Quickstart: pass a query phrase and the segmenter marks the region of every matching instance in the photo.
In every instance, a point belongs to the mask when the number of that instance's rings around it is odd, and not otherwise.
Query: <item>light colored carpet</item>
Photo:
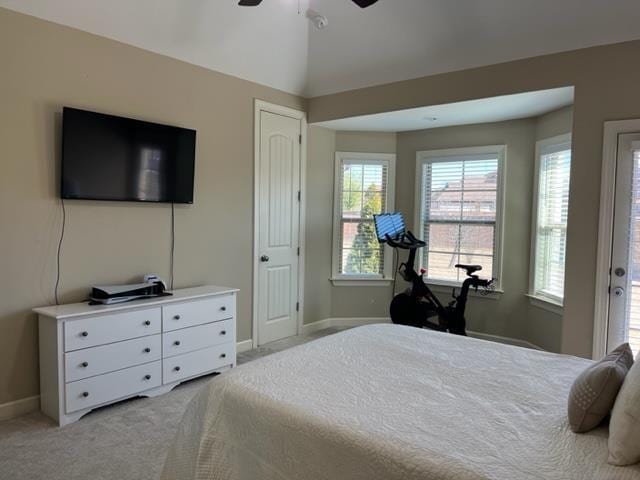
[[[144,398],[132,399],[91,412],[79,421],[60,429],[49,419],[38,412],[0,423],[0,479],[57,480],[142,480],[158,478],[163,464],[166,451],[188,402],[205,383],[215,380],[215,376],[208,376],[181,385],[167,394],[152,399]],[[337,332],[338,328],[330,328],[307,335],[281,340],[238,355],[239,364]]]

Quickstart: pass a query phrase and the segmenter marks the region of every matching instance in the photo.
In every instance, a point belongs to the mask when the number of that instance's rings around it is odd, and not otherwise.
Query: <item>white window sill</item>
[[[334,277],[329,279],[334,286],[361,287],[385,287],[390,286],[393,282],[393,280],[388,278],[359,278],[355,277],[351,278],[347,277]]]
[[[447,294],[451,297],[452,289],[456,288],[456,294],[459,295],[462,286],[463,285],[451,282],[442,282],[426,281],[427,284],[434,293],[443,294]],[[475,288],[470,288],[468,295],[469,297],[499,300],[504,292],[502,289],[498,288],[488,291],[483,291],[480,287],[476,293]],[[442,303],[445,303],[441,298]]]
[[[563,306],[561,303],[552,300],[548,298],[538,296],[531,294],[527,294],[530,304],[536,307],[550,312],[559,315],[563,315]]]

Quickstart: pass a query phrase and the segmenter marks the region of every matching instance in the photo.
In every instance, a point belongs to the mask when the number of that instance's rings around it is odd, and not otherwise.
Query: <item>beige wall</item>
[[[537,118],[536,127],[536,141],[551,138],[560,135],[570,133],[572,132],[573,124],[573,106],[569,106],[564,108],[559,109]]]
[[[539,307],[531,305],[526,295],[529,289],[529,276],[532,198],[535,157],[535,141],[571,132],[572,122],[572,107],[567,107],[536,118],[496,123],[442,128],[398,134],[397,206],[406,214],[408,219],[414,219],[414,193],[416,151],[500,144],[507,145],[505,192],[503,260],[502,286],[505,293],[496,297],[475,297],[470,300],[467,312],[469,330],[516,338],[531,342],[550,351],[561,351],[562,317]]]
[[[332,224],[333,212],[333,203],[332,190],[327,189],[327,179],[333,178],[336,137],[335,131],[319,127],[310,126],[308,130],[307,185],[306,197],[307,201],[306,220],[305,295],[303,320],[305,324],[323,320],[331,317],[331,284],[329,280],[331,276]]]
[[[442,128],[392,134],[365,132],[338,132],[311,126],[309,134],[309,170],[313,183],[309,185],[308,192],[312,197],[308,209],[307,242],[313,242],[313,248],[308,249],[307,261],[313,271],[307,271],[307,285],[314,285],[313,298],[306,298],[310,305],[319,304],[305,309],[305,323],[327,318],[327,308],[331,317],[387,317],[392,290],[388,287],[357,287],[335,286],[328,288],[325,279],[330,271],[331,249],[326,247],[331,238],[331,227],[332,204],[321,199],[333,198],[333,151],[349,151],[397,153],[396,209],[404,213],[411,230],[414,216],[416,151],[500,144],[507,145],[507,156],[505,184],[503,294],[490,297],[474,297],[469,300],[468,316],[469,328],[475,331],[516,338],[532,342],[550,351],[560,351],[562,321],[561,316],[531,305],[528,298],[532,198],[535,144],[536,140],[570,132],[572,121],[572,108],[568,107],[540,117],[506,122]],[[451,294],[449,289],[439,289],[438,293],[444,301]]]
[[[563,352],[589,357],[592,351],[595,271],[603,132],[603,123],[608,120],[640,118],[640,97],[637,92],[640,81],[640,41],[630,42],[544,56],[361,89],[311,99],[309,105],[309,121],[314,122],[388,111],[572,85],[576,86],[574,109],[573,154],[568,231],[565,300],[561,348]]]
[[[468,329],[474,331],[522,339],[526,340],[526,327],[528,276],[530,228],[535,125],[535,118],[505,122],[441,128],[398,134],[397,207],[404,213],[413,230],[416,159],[416,151],[494,145],[507,145],[505,176],[505,203],[503,215],[503,259],[502,286],[504,293],[494,297],[473,297],[469,300],[467,312]],[[446,293],[439,295],[442,300],[447,300],[450,290],[446,289]]]
[[[307,285],[313,285],[313,297],[307,297],[308,306],[305,311],[305,324],[329,317],[387,317],[389,303],[392,293],[390,287],[365,287],[329,286],[326,280],[330,272],[332,203],[321,200],[333,197],[334,151],[348,151],[397,153],[396,209],[404,212],[411,230],[414,216],[416,151],[500,144],[507,146],[504,223],[503,266],[503,294],[489,297],[471,297],[467,310],[469,329],[480,332],[516,338],[531,342],[551,351],[560,351],[562,321],[561,316],[532,305],[528,299],[532,196],[536,141],[572,131],[572,106],[536,118],[494,123],[442,128],[391,134],[364,132],[339,132],[311,126],[309,134],[309,173],[313,181],[307,189],[311,199],[308,209],[307,241],[313,244],[308,250],[307,259],[310,269],[307,273]],[[439,296],[445,301],[450,294],[450,289],[438,289]]]
[[[336,287],[331,284],[333,213],[333,198],[335,151],[375,153],[396,153],[396,133],[355,132],[338,132],[320,127],[310,126],[308,138],[307,191],[306,260],[304,324],[308,324],[328,318],[371,317],[387,317],[391,292],[389,287]]]
[[[379,286],[373,287],[332,286],[331,308],[331,317],[338,318],[362,317],[385,318],[389,316],[388,309],[391,296],[391,291],[390,287]],[[397,137],[395,133],[368,132],[336,132],[336,151],[372,153],[396,153],[397,147]],[[332,196],[334,179],[332,167],[330,190]]]
[[[296,108],[305,107],[300,98],[96,36],[0,9],[0,226],[0,366],[0,404],[38,394],[37,324],[31,308],[52,303],[55,277],[55,254],[61,222],[61,210],[58,195],[58,172],[62,105],[68,105],[197,129],[195,205],[176,207],[176,247],[175,286],[180,287],[209,283],[239,287],[238,340],[251,338],[253,147],[253,100],[259,98]],[[146,271],[169,277],[170,206],[68,200],[66,235],[62,252],[61,302],[82,301],[90,284],[134,281]]]
[[[381,153],[388,153],[395,154],[397,149],[397,133],[376,132],[338,131],[336,134],[336,150],[344,152]]]
[[[177,208],[176,287],[213,282],[240,287],[238,340],[251,338],[251,293],[253,97],[303,109],[306,101],[296,97],[82,32],[0,9],[0,147],[3,174],[0,178],[0,252],[0,365],[0,403],[37,394],[37,327],[31,307],[52,303],[55,274],[55,252],[60,224],[60,204],[56,196],[61,106],[68,105],[198,129],[195,205]],[[565,310],[561,348],[565,352],[588,356],[591,351],[594,277],[603,121],[640,117],[640,67],[635,66],[640,55],[639,41],[563,53],[310,99],[310,122],[575,84],[576,88]],[[116,204],[68,201],[68,230],[63,250],[61,300],[67,302],[82,299],[91,283],[130,281],[149,270],[167,277],[169,261],[169,209],[160,205]],[[359,305],[358,315],[379,316],[383,298],[345,288],[345,302],[336,297],[337,310],[320,300],[335,289],[328,284],[325,262],[319,275],[308,269],[305,322],[330,316],[352,316],[339,305]],[[334,163],[310,165],[308,193],[325,206],[332,202],[314,182],[313,169],[324,176]],[[317,232],[327,256],[327,221],[319,211],[317,229],[310,220],[306,234]],[[333,146],[309,145],[332,159],[339,142]],[[313,280],[319,287],[318,299],[313,302]],[[347,303],[349,292],[362,301]],[[324,132],[330,144],[333,133]]]

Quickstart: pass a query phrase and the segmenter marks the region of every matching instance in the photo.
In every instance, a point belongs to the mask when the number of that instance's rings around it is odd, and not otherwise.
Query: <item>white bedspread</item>
[[[640,479],[640,467],[615,467],[607,465],[607,428],[578,436],[569,430],[566,418],[567,395],[573,380],[591,361],[445,334],[392,325],[376,325],[357,328],[245,364],[216,378],[197,395],[188,408],[164,465],[163,480],[215,479],[222,480],[448,480],[485,479],[516,480],[535,479]]]

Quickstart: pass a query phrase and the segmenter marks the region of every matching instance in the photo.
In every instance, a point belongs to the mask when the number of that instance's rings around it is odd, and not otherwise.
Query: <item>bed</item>
[[[579,436],[570,431],[566,418],[567,395],[573,380],[592,361],[397,325],[372,325],[353,329],[256,360],[215,378],[199,392],[188,407],[166,459],[162,476],[163,480],[353,480],[590,479],[617,480],[640,479],[640,466],[614,467],[607,464],[607,427]]]

